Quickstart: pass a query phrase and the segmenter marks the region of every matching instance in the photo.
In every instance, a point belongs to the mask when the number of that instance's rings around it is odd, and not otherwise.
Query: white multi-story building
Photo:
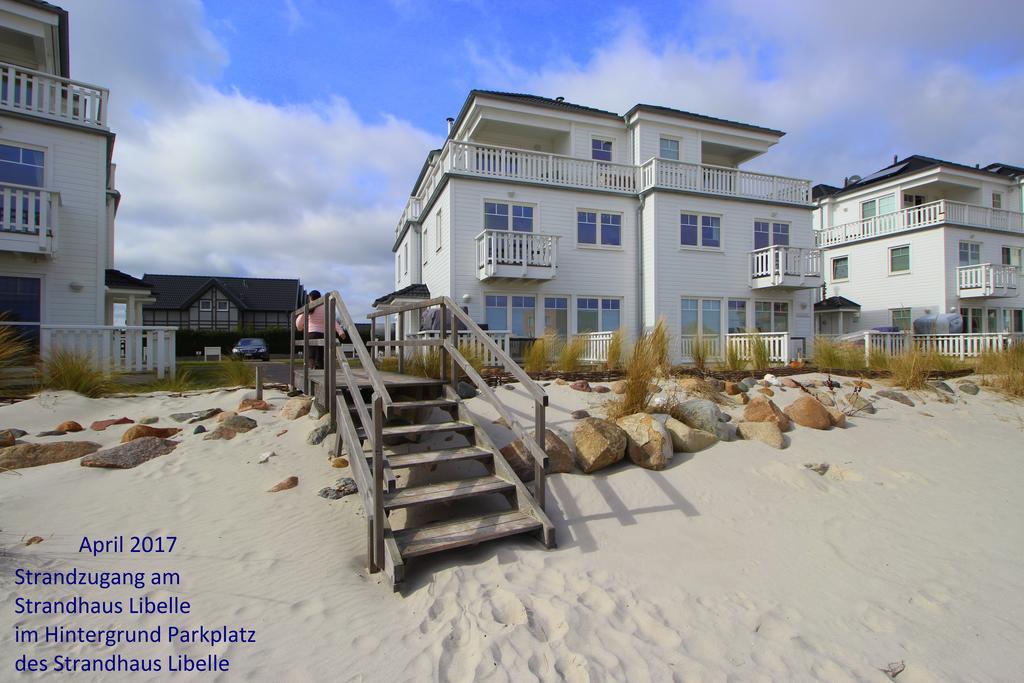
[[[822,283],[819,254],[813,243],[809,181],[740,170],[739,165],[765,153],[785,134],[780,131],[639,103],[623,115],[545,97],[472,90],[440,150],[430,152],[398,224],[394,246],[396,292],[380,301],[399,301],[410,293],[451,296],[490,331],[528,340],[550,332],[565,337],[583,334],[594,343],[587,355],[596,357],[612,331],[622,327],[630,336],[664,318],[677,342],[673,346],[675,360],[686,360],[691,339],[702,334],[720,354],[727,335],[756,330],[772,335],[776,355],[786,357],[810,349],[814,294]]]
[[[898,161],[864,178],[847,178],[843,187],[815,186],[814,226],[817,243],[823,253],[827,298],[818,306],[817,331],[823,334],[838,334],[881,327],[910,329],[915,318],[959,313],[966,333],[1024,333],[1024,297],[1021,293],[1020,273],[1024,238],[1024,169],[1003,164],[972,167],[916,155]]]

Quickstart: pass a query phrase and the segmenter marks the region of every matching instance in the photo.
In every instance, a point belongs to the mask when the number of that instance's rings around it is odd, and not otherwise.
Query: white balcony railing
[[[791,360],[790,347],[790,337],[788,332],[780,332],[774,333],[765,332],[761,333],[731,333],[726,335],[726,345],[736,348],[741,359],[752,360],[754,346],[759,340],[764,343],[770,362],[786,364]]]
[[[585,333],[577,335],[584,343],[584,350],[580,360],[586,363],[603,363],[607,361],[610,348],[614,332],[607,332],[599,332]]]
[[[958,267],[956,272],[959,297],[968,297],[1015,296],[1017,292],[1018,276],[1018,270],[1016,266],[985,263],[975,265]]]
[[[734,168],[657,159],[651,159],[639,166],[606,162],[549,153],[459,141],[448,141],[428,167],[421,184],[419,193],[408,200],[397,227],[399,233],[406,222],[419,220],[422,209],[447,173],[619,193],[634,195],[647,190],[658,188],[753,199],[807,206],[811,200],[810,181],[745,171]]]
[[[497,277],[513,277],[547,279],[552,278],[557,267],[557,254],[558,236],[546,234],[496,230],[484,230],[476,237],[477,249],[477,261],[480,278]]]
[[[39,188],[10,184],[0,184],[0,250],[5,250],[49,253],[54,251],[57,237],[60,199],[59,193]]]
[[[898,355],[905,352],[912,344],[920,350],[934,352],[940,355],[963,359],[976,357],[987,351],[1002,351],[1013,345],[1024,343],[1024,333],[978,333],[914,335],[908,332],[890,332],[864,331],[863,336],[863,346],[866,362],[870,362],[871,352],[879,352],[889,355]]]
[[[809,287],[821,286],[821,252],[817,249],[811,249],[777,245],[751,251],[751,279],[756,286],[789,286],[796,287],[804,284]]]
[[[946,223],[951,224],[995,229],[1024,234],[1024,213],[942,200],[881,215],[850,222],[817,231],[816,238],[818,247],[827,247]]]
[[[694,356],[695,346],[700,343],[704,343],[706,350],[706,357],[714,359],[722,359],[723,339],[721,335],[685,335],[680,335],[680,350],[683,361],[691,361]]]
[[[104,88],[66,79],[55,75],[20,67],[0,62],[0,109],[24,113],[46,118],[97,128],[106,128],[109,91]]]
[[[776,202],[806,205],[811,202],[811,188],[810,181],[705,164],[697,164],[654,158],[640,166],[640,189],[661,188],[747,198]]]

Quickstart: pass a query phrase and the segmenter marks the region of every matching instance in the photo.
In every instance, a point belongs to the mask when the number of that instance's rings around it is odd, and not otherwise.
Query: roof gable
[[[304,296],[304,289],[298,279],[246,278],[236,277],[146,274],[142,278],[153,285],[156,302],[146,308],[165,309],[186,309],[210,287],[216,287],[242,311],[292,311],[299,307]]]

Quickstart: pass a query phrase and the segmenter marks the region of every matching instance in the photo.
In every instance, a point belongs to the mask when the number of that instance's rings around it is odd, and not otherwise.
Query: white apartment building
[[[549,332],[564,337],[584,334],[593,344],[587,354],[597,360],[612,331],[622,327],[630,337],[664,317],[677,342],[672,345],[676,361],[686,361],[691,340],[701,334],[720,355],[728,335],[757,330],[771,336],[777,357],[810,351],[814,302],[822,281],[819,252],[814,248],[809,181],[740,170],[740,165],[765,153],[785,134],[779,131],[641,103],[622,114],[537,96],[476,90],[469,94],[441,149],[430,152],[395,231],[395,293],[379,300],[384,304],[410,296],[450,296],[493,333],[527,341]]]
[[[838,334],[881,327],[895,327],[909,331],[915,318],[959,313],[966,333],[1024,333],[1024,297],[1021,293],[1020,274],[1024,244],[1024,169],[1003,164],[968,166],[916,155],[898,161],[864,178],[847,178],[843,187],[815,186],[814,224],[816,240],[823,253],[827,298],[818,306],[817,331],[823,334]]]

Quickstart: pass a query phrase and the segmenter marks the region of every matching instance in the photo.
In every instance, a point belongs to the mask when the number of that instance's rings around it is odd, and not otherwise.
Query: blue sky
[[[995,0],[833,3],[814,0],[610,3],[393,0],[389,2],[186,0],[65,0],[71,15],[73,76],[111,88],[111,125],[118,135],[115,157],[123,200],[117,222],[117,265],[130,272],[297,276],[310,288],[340,289],[357,312],[392,287],[394,226],[427,151],[443,142],[446,116],[455,116],[472,87],[534,93],[621,112],[642,101],[778,128],[789,132],[772,151],[747,166],[757,170],[835,183],[847,175],[865,175],[889,163],[893,155],[926,154],[964,163],[1024,163],[1020,112],[1024,110],[1024,3]]]

